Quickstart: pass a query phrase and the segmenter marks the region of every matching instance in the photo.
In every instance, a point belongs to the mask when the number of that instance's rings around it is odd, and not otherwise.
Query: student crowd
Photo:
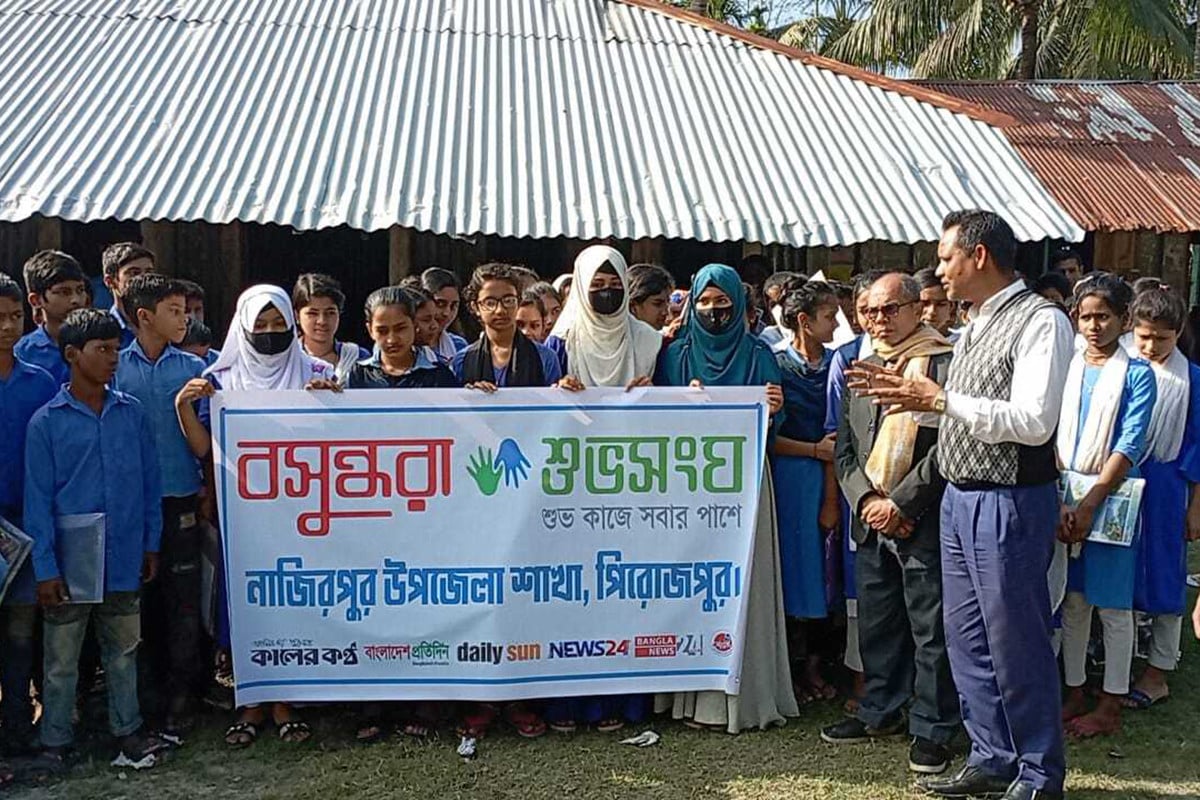
[[[369,349],[337,337],[346,298],[334,278],[301,274],[291,291],[262,284],[243,291],[220,351],[206,325],[203,288],[156,272],[155,254],[134,243],[113,244],[103,253],[103,282],[115,300],[108,310],[90,308],[94,290],[74,257],[58,251],[39,251],[24,264],[24,287],[0,273],[0,514],[27,532],[35,547],[0,608],[0,727],[5,751],[59,771],[71,752],[79,700],[102,667],[116,766],[151,767],[190,730],[198,700],[230,682],[227,614],[221,601],[210,632],[201,619],[203,531],[213,522],[208,400],[217,391],[304,389],[319,391],[464,387],[490,393],[514,387],[764,386],[773,431],[757,520],[741,692],[551,698],[538,702],[366,704],[357,709],[357,737],[367,743],[395,732],[418,737],[447,722],[459,728],[465,749],[501,720],[527,738],[588,725],[610,732],[658,711],[694,727],[733,732],[782,724],[804,704],[837,696],[831,664],[841,661],[851,675],[845,719],[820,733],[832,745],[909,735],[909,766],[934,795],[1021,798],[1062,796],[1065,736],[1088,737],[1119,731],[1123,709],[1146,709],[1169,697],[1167,678],[1177,665],[1184,614],[1186,542],[1200,537],[1200,373],[1179,348],[1187,311],[1179,297],[1153,280],[1136,286],[1068,260],[1027,287],[1014,268],[1016,244],[1008,224],[991,212],[964,211],[946,217],[937,266],[915,274],[866,270],[847,287],[769,270],[761,259],[703,267],[683,290],[661,266],[627,263],[613,247],[589,246],[552,286],[522,267],[493,263],[478,267],[464,287],[453,272],[436,268],[369,294],[364,305]],[[100,604],[71,603],[57,560],[58,519],[83,512],[106,515],[105,596]],[[1141,518],[1130,547],[1086,539],[1104,499],[1130,477],[1146,480]],[[225,737],[231,747],[249,747],[269,722],[287,742],[304,742],[313,732],[294,706],[240,708]],[[1057,490],[1060,469],[1095,478],[1077,505],[1061,506]],[[964,767],[947,778],[951,740],[963,728],[972,744]],[[462,304],[481,330],[472,343],[457,335]],[[1104,667],[1101,692],[1086,694],[1089,656]],[[1131,679],[1142,620],[1146,629],[1147,666]],[[830,350],[841,317],[855,338]],[[25,334],[26,302],[38,326]]]

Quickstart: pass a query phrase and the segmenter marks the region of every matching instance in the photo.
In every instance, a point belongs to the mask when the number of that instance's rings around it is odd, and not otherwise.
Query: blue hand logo
[[[527,470],[531,465],[522,452],[516,441],[512,439],[506,439],[501,442],[498,453],[493,464],[494,470],[503,467],[504,472],[505,486],[519,487],[520,481],[529,479]]]

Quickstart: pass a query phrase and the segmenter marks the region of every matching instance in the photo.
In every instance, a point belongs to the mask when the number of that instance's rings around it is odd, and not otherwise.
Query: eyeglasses
[[[876,307],[865,307],[864,314],[867,318],[873,319],[882,316],[889,319],[897,316],[901,309],[907,306],[920,302],[919,299],[902,303],[891,303]]]
[[[481,299],[477,301],[477,305],[484,310],[490,312],[494,312],[502,307],[508,310],[514,309],[518,306],[519,298],[515,295],[507,295],[500,298],[490,297]]]

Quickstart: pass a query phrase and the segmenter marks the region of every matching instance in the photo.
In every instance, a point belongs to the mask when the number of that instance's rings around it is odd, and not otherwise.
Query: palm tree
[[[865,15],[869,8],[869,0],[831,0],[827,3],[823,3],[819,0],[814,0],[806,15],[786,28],[779,38],[782,43],[811,52],[825,55],[831,46],[847,33],[850,28]]]
[[[870,12],[826,48],[828,54],[845,61],[886,71],[901,71],[920,77],[951,79],[1046,78],[1149,78],[1180,77],[1190,74],[1194,43],[1187,33],[1185,0],[923,0],[872,0]]]

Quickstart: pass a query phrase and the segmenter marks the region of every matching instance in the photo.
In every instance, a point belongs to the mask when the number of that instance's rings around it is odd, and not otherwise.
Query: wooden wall
[[[361,303],[371,290],[434,265],[453,269],[465,280],[475,266],[490,260],[526,265],[548,279],[570,270],[576,255],[591,242],[561,238],[545,240],[445,236],[399,228],[369,233],[343,227],[303,233],[282,226],[235,223],[220,225],[201,222],[100,221],[89,224],[34,217],[19,223],[0,223],[0,268],[19,278],[21,263],[37,249],[56,246],[77,256],[89,274],[99,275],[102,247],[118,240],[140,240],[156,253],[164,272],[193,279],[207,288],[210,321],[220,338],[242,288],[257,282],[274,282],[289,288],[296,275],[308,271],[328,272],[343,282],[348,298],[343,331],[362,330]],[[700,266],[711,262],[735,264],[745,255],[761,253],[774,268],[811,274],[822,270],[829,279],[845,280],[858,271],[871,268],[917,269],[936,265],[936,243],[928,242],[911,245],[872,241],[850,247],[804,248],[748,243],[714,243],[657,239],[609,241],[631,262],[663,263],[683,286]],[[1114,270],[1132,278],[1150,274],[1161,277],[1187,296],[1190,236],[1132,232],[1091,234],[1079,248],[1097,268]],[[1021,245],[1019,266],[1031,274],[1040,274],[1048,250],[1042,242]]]

